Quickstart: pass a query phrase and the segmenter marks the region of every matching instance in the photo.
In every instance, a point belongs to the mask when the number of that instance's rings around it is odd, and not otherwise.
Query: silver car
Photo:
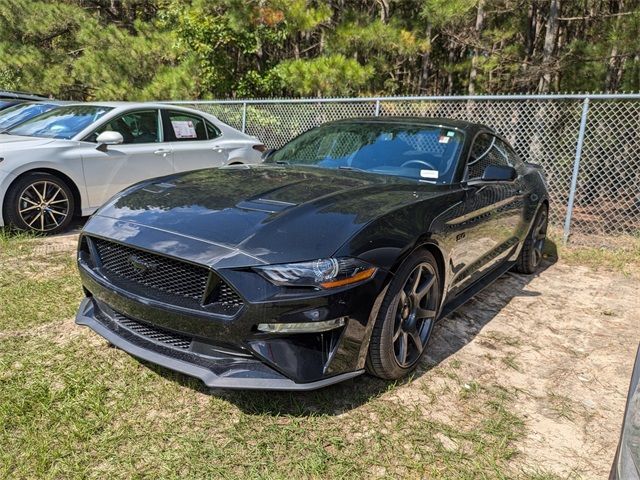
[[[162,104],[104,102],[65,105],[37,116],[0,134],[0,226],[9,225],[41,233],[55,233],[65,230],[73,216],[88,216],[114,194],[139,181],[179,172],[226,165],[259,163],[265,147],[257,138],[244,134],[221,122],[214,116],[195,110]]]

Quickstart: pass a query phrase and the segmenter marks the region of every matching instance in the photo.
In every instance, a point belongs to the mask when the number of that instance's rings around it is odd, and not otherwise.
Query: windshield
[[[8,129],[40,114],[51,110],[57,106],[56,104],[36,103],[25,103],[12,106],[0,112],[0,131]]]
[[[8,130],[7,133],[17,135],[63,139],[71,139],[87,127],[98,120],[112,108],[108,107],[87,105],[76,105],[57,108],[37,116],[19,125]]]
[[[462,148],[464,136],[460,131],[450,128],[437,126],[370,122],[360,121],[352,123],[340,123],[328,124],[309,131],[296,138],[277,151],[268,159],[268,163],[283,163],[333,169],[349,169],[363,171],[370,173],[392,175],[420,179],[436,183],[450,183]]]

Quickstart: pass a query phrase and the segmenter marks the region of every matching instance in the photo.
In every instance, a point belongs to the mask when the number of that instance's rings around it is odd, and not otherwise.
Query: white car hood
[[[56,139],[13,135],[4,134],[0,134],[0,153],[7,151],[19,150],[42,146],[56,141]]]

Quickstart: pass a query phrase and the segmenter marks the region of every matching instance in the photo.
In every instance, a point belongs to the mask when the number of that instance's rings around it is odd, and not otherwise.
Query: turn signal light
[[[326,289],[339,287],[362,281],[367,279],[373,276],[376,271],[376,268],[370,268],[357,273],[353,276],[337,280],[321,283],[320,282],[320,286]]]

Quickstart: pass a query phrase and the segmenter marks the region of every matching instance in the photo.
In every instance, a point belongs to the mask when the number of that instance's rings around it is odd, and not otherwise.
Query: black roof
[[[50,100],[50,98],[32,93],[13,91],[4,90],[0,90],[0,99],[22,100],[26,100],[41,101]]]
[[[360,117],[337,120],[329,123],[351,123],[356,122],[389,124],[403,125],[401,124],[435,125],[453,128],[469,132],[474,132],[480,130],[486,130],[493,131],[492,128],[482,124],[462,120],[438,117],[399,116],[380,116],[376,117]]]

